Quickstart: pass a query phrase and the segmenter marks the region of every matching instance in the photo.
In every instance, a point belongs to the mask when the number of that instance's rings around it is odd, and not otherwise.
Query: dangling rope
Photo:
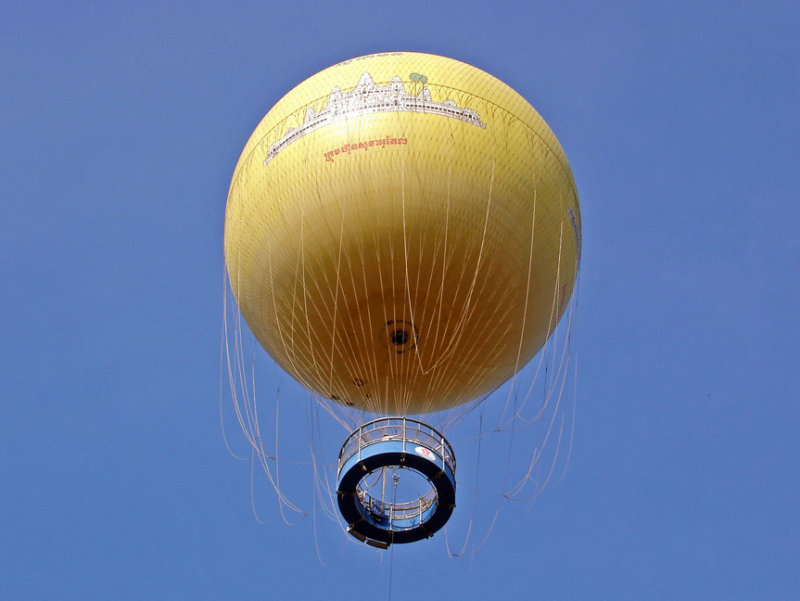
[[[392,544],[390,554],[389,582],[388,601],[391,601],[392,586],[393,578],[393,574],[394,554],[395,546],[396,545]],[[396,504],[397,492],[397,486],[399,477],[394,469],[392,478],[394,483],[394,494],[392,506],[392,513]]]

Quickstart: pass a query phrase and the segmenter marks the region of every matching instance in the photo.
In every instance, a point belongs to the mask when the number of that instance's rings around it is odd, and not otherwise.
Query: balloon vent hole
[[[419,333],[415,325],[409,321],[401,320],[391,320],[385,323],[384,344],[389,348],[400,354],[415,348],[419,339]]]
[[[404,330],[396,330],[391,334],[391,339],[392,343],[398,346],[403,345],[407,343],[409,338],[408,332]]]

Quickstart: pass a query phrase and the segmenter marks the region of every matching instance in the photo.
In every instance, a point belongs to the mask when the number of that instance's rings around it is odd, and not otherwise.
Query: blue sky
[[[797,152],[800,44],[796,34],[800,13],[795,3],[685,2],[440,2],[399,3],[99,3],[11,2],[0,7],[0,323],[0,594],[8,599],[134,599],[347,598],[354,594],[386,597],[392,576],[392,598],[653,599],[795,599],[800,591],[800,487],[797,464],[800,260]],[[219,355],[223,286],[222,229],[228,183],[239,152],[258,121],[287,90],[318,70],[352,56],[395,49],[433,52],[475,64],[511,84],[541,112],[561,141],[575,174],[583,216],[583,257],[574,351],[579,361],[573,454],[563,482],[545,491],[527,514],[505,506],[486,545],[471,559],[449,559],[440,537],[386,554],[348,543],[334,523],[309,518],[290,528],[277,519],[274,498],[257,477],[254,496],[265,525],[252,516],[249,463],[229,456],[219,426]],[[279,398],[291,408],[282,426],[289,445],[307,446],[307,398],[287,384]],[[261,355],[266,391],[284,381]],[[245,449],[234,427],[227,429],[234,448]]]

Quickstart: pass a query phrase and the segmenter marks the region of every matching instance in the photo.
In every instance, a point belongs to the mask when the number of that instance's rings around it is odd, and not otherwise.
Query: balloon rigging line
[[[237,369],[234,370],[230,360],[230,348],[228,342],[229,337],[226,318],[224,327],[225,335],[225,345],[229,375],[238,372],[238,388],[233,379],[229,377],[234,408],[238,421],[251,447],[251,473],[253,460],[257,458],[272,487],[277,493],[282,517],[287,524],[291,524],[284,512],[284,506],[295,512],[304,516],[308,514],[287,498],[280,489],[279,481],[275,478],[268,463],[258,425],[255,391],[255,373],[251,373],[250,383],[246,381],[244,375],[243,355],[240,318],[238,318],[234,332],[235,353]],[[251,500],[255,517],[259,522],[263,523],[256,510],[254,502],[254,482],[251,475]],[[277,454],[278,442],[276,434],[276,453],[275,457],[276,469],[279,462]],[[237,389],[241,391],[243,396],[240,404]],[[248,391],[252,384],[252,392]]]
[[[535,235],[536,214],[538,187],[536,184],[537,178],[534,170],[533,177],[533,192],[529,251],[525,298],[523,312],[522,323],[520,329],[520,336],[515,363],[514,376],[512,377],[511,384],[503,412],[499,420],[501,424],[504,419],[509,399],[514,390],[514,386],[516,382],[516,375],[519,371],[522,353],[524,338],[531,288],[531,281]],[[534,374],[534,382],[536,377]]]
[[[237,460],[245,460],[248,458],[237,455],[233,450],[228,439],[225,424],[223,406],[223,399],[224,395],[223,390],[223,371],[227,358],[227,363],[229,378],[229,387],[233,384],[230,380],[230,355],[228,345],[228,318],[227,295],[227,270],[223,268],[222,304],[223,308],[222,319],[222,328],[220,342],[219,375],[219,405],[220,427],[224,443],[229,454]]]

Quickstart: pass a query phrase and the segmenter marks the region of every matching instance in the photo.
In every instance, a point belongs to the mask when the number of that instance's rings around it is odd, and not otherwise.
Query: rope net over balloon
[[[569,302],[564,320],[536,358],[497,390],[466,405],[420,417],[448,436],[459,457],[457,509],[443,533],[447,551],[452,556],[466,556],[478,551],[490,535],[502,509],[527,512],[545,489],[558,483],[566,472],[572,445],[576,396],[577,362],[572,345],[577,296]],[[336,506],[336,455],[341,440],[356,427],[374,417],[366,412],[342,412],[341,406],[296,385],[260,351],[227,294],[220,373],[229,389],[219,396],[223,433],[231,453],[251,462],[251,499],[257,520],[264,523],[263,511],[293,526],[308,517],[314,519],[314,532],[332,523],[345,530]],[[245,435],[247,450],[228,428],[234,420]],[[388,471],[372,476],[385,489],[393,474]]]
[[[459,458],[460,495],[472,489],[471,517],[494,505],[483,531],[488,533],[503,502],[531,501],[551,482],[567,456],[572,434],[575,365],[571,345],[580,244],[580,216],[572,174],[555,137],[538,114],[514,91],[486,73],[457,61],[410,52],[350,60],[317,74],[287,94],[262,121],[243,151],[229,191],[225,237],[227,272],[234,304],[226,291],[222,362],[233,400],[233,413],[277,497],[282,516],[328,513],[337,523],[335,451],[330,451],[328,428],[340,426],[346,434],[383,415],[418,419],[447,435]],[[296,411],[301,396],[313,401],[306,409],[307,451],[315,491],[310,505],[287,495],[280,476],[291,468],[281,452],[281,412],[287,404],[277,383],[292,391],[288,402]],[[368,489],[382,496],[397,495],[398,475],[383,468],[370,475]],[[256,395],[256,380],[260,381],[255,340],[275,360],[265,393]],[[481,546],[469,519],[460,544],[447,545],[456,555]],[[303,388],[294,387],[281,373],[285,372]]]

